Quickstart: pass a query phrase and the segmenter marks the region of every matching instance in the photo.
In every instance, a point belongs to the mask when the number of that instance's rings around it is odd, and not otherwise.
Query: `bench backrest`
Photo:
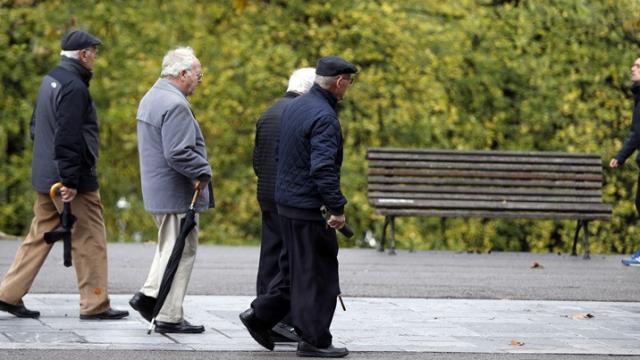
[[[463,151],[418,149],[370,148],[367,153],[368,165],[368,199],[379,214],[401,216],[471,217],[494,218],[534,218],[590,220],[611,218],[611,206],[602,203],[602,164],[599,155],[551,152],[473,151]]]

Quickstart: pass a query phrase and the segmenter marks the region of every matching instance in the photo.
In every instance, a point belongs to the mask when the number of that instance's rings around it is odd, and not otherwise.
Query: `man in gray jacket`
[[[196,203],[196,212],[202,212],[214,206],[213,194],[210,182],[212,174],[202,133],[187,98],[199,86],[203,75],[201,65],[191,48],[185,47],[169,51],[163,59],[161,76],[140,102],[137,114],[137,129],[143,199],[146,210],[152,214],[158,227],[158,246],[146,282],[140,291],[128,303],[146,319],[150,321],[164,271],[180,229],[180,222],[189,207],[195,189],[199,186],[201,193]],[[204,331],[204,326],[193,325],[184,319],[182,306],[195,258],[198,240],[197,227],[187,236],[185,248],[168,296],[156,319],[155,331],[159,333],[200,333]]]

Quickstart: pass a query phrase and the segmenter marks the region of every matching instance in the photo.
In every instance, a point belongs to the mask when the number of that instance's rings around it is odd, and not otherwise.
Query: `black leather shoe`
[[[0,311],[8,312],[19,318],[31,318],[35,319],[40,317],[40,312],[27,309],[24,305],[12,305],[0,300]]]
[[[253,309],[249,308],[240,314],[239,317],[242,322],[245,326],[254,340],[264,347],[269,350],[274,350],[274,344],[269,334],[269,327],[264,324],[261,320],[256,317]]]
[[[87,315],[81,314],[79,319],[86,320],[114,320],[121,319],[128,316],[130,312],[126,311],[116,310],[111,308],[106,311],[97,314]]]
[[[179,323],[174,323],[158,321],[156,319],[154,332],[163,334],[166,333],[192,333],[190,334],[201,333],[205,331],[204,326],[200,325],[191,325],[188,321],[184,320]]]
[[[156,298],[150,297],[145,295],[141,292],[137,292],[129,301],[130,306],[135,310],[140,313],[141,316],[147,321],[151,322],[152,318],[153,310],[155,306],[156,302]]]
[[[301,340],[293,327],[283,322],[280,322],[274,326],[270,331],[270,336],[273,342],[297,342]]]
[[[337,348],[331,345],[325,348],[319,348],[312,345],[304,341],[299,341],[296,354],[301,357],[313,357],[334,358],[338,358],[343,357],[349,354],[348,348]]]

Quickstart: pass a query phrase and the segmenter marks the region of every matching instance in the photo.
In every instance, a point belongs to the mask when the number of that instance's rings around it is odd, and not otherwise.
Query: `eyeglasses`
[[[341,78],[348,81],[350,83],[348,84],[353,84],[355,80],[355,77],[351,76],[349,78],[343,77]]]
[[[191,69],[187,69],[185,70],[191,73],[195,73],[196,77],[198,82],[201,82],[204,76],[204,73],[202,72],[196,73]]]

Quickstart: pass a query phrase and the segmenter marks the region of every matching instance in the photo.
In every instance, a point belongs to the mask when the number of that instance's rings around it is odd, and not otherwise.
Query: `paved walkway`
[[[498,300],[377,298],[345,298],[347,311],[337,310],[332,327],[336,344],[346,345],[352,352],[426,352],[495,353],[640,355],[640,302],[597,302]],[[29,307],[41,310],[41,319],[18,319],[0,312],[0,349],[186,350],[213,351],[266,351],[252,340],[238,319],[238,314],[247,307],[252,298],[247,296],[188,296],[185,302],[185,311],[191,322],[205,325],[206,333],[196,335],[146,334],[147,324],[135,311],[127,320],[111,321],[82,321],[78,319],[78,296],[70,294],[32,294],[24,298]],[[128,309],[129,295],[111,295],[114,307]],[[295,351],[294,345],[278,344],[275,351]],[[577,319],[584,313],[592,314],[593,318]]]

